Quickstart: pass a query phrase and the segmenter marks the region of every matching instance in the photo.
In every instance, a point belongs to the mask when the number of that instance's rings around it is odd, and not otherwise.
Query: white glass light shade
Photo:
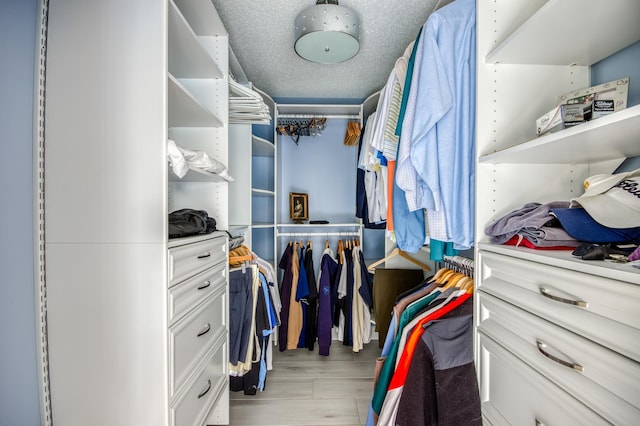
[[[327,64],[343,62],[355,56],[359,50],[359,31],[360,25],[357,16],[348,8],[334,4],[316,4],[304,10],[295,18],[295,51],[300,57],[313,62]]]

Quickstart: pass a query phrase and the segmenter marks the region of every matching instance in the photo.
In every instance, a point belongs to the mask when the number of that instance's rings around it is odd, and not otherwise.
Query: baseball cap
[[[640,243],[640,227],[628,228],[612,228],[604,226],[593,219],[584,208],[577,207],[575,208],[559,208],[551,210],[553,215],[557,218],[564,229],[569,235],[579,241],[601,244],[608,243],[626,243],[631,242],[636,243]]]
[[[590,216],[601,225],[611,228],[629,228],[640,227],[640,168],[634,171],[615,174],[601,174],[590,177],[584,182],[585,191],[583,195],[570,201],[572,207],[582,206]]]

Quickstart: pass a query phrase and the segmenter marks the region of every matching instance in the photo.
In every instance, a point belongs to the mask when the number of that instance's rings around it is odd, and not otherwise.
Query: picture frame
[[[300,223],[304,221],[308,220],[308,193],[299,193],[289,192],[289,203],[290,219],[296,223]]]

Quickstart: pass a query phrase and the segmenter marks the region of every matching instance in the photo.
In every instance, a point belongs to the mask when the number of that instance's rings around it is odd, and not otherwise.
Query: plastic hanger
[[[399,256],[418,266],[425,271],[429,271],[431,268],[427,265],[415,259],[407,254],[403,251],[395,247],[390,254],[383,258],[369,265],[368,270],[372,271],[379,265],[387,261],[396,256]]]

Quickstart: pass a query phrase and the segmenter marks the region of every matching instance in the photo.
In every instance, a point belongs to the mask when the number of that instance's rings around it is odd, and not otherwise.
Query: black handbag
[[[169,213],[168,234],[169,238],[177,238],[202,234],[208,234],[214,232],[216,229],[216,222],[214,218],[208,216],[207,212],[203,210],[198,210],[186,208]]]

